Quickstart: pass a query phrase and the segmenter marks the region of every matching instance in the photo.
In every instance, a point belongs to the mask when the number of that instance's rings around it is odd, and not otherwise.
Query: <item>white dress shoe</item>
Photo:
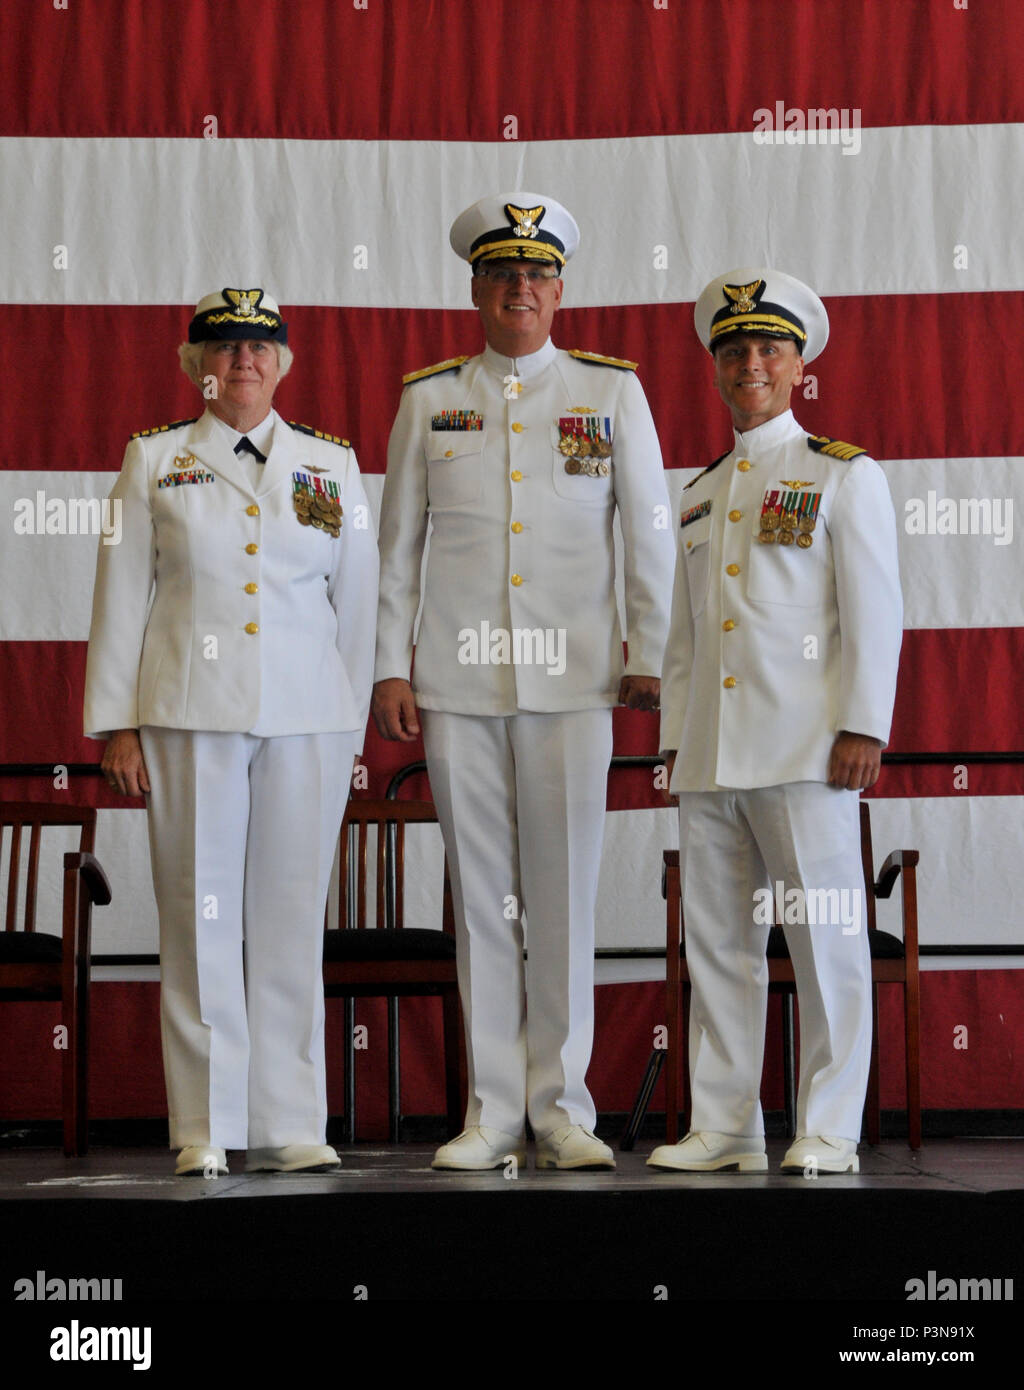
[[[258,1148],[247,1151],[246,1172],[259,1171],[276,1171],[285,1172],[326,1170],[341,1167],[340,1159],[332,1147],[325,1145],[289,1145],[277,1148]]]
[[[578,1169],[583,1168],[615,1169],[616,1165],[612,1150],[581,1124],[559,1128],[536,1142],[536,1168]]]
[[[763,1138],[735,1136],[714,1132],[692,1132],[675,1145],[664,1145],[655,1149],[647,1160],[648,1166],[665,1169],[700,1172],[736,1167],[741,1172],[765,1172],[768,1167]]]
[[[813,1171],[828,1173],[859,1173],[859,1159],[857,1155],[857,1143],[844,1137],[820,1136],[800,1136],[791,1145],[784,1158],[781,1167],[783,1172],[803,1172],[809,1168]]]
[[[178,1176],[220,1176],[229,1174],[225,1149],[206,1145],[196,1145],[183,1147],[179,1152],[174,1173]]]
[[[455,1138],[438,1149],[431,1164],[432,1169],[477,1170],[492,1169],[501,1166],[509,1156],[514,1157],[519,1165],[526,1165],[526,1150],[523,1136],[515,1136],[484,1125],[469,1127]]]

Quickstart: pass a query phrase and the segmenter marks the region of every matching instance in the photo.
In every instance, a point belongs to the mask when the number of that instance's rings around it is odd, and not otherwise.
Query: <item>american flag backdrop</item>
[[[1013,403],[1023,381],[1024,243],[1019,232],[1024,100],[1017,0],[528,0],[3,0],[0,24],[0,763],[96,762],[99,747],[81,737],[82,688],[97,540],[84,501],[108,495],[130,432],[200,413],[175,356],[197,298],[224,285],[262,285],[284,306],[297,361],[275,400],[282,415],[352,439],[375,505],[403,373],[483,346],[465,267],[447,246],[452,217],[485,193],[516,187],[546,191],[572,210],[583,232],[554,328],[556,343],[635,359],[657,423],[674,503],[684,483],[728,447],[732,432],[692,325],[692,302],[708,279],[731,266],[770,264],[815,286],[831,314],[831,341],[792,403],[804,427],[864,446],[885,468],[899,521],[906,629],[891,752],[1013,752],[1024,747],[1018,680],[1024,663],[1024,449]],[[872,797],[876,854],[903,845],[921,849],[921,930],[924,943],[1010,946],[1022,943],[1024,768],[1020,764],[889,766]],[[658,945],[664,938],[657,882],[661,848],[675,841],[671,814],[631,783],[608,822],[600,945]],[[116,905],[96,918],[96,952],[156,951],[143,812],[90,780],[58,787],[6,777],[2,793],[99,800],[99,853],[115,883]],[[1024,978],[1007,958],[965,958],[931,990],[932,1021],[1003,1017],[1004,1032],[991,1038],[989,1105],[1020,1085]],[[617,751],[657,751],[654,716],[616,717]],[[401,758],[368,737],[369,790],[380,792]]]

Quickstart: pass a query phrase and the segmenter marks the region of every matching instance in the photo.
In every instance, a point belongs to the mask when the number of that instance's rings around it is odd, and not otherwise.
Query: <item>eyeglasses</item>
[[[520,278],[524,278],[529,286],[537,285],[543,281],[559,278],[559,270],[553,267],[546,269],[533,268],[525,269],[516,269],[500,268],[490,269],[485,266],[480,266],[476,273],[481,276],[489,279],[501,286],[510,286],[517,283]]]

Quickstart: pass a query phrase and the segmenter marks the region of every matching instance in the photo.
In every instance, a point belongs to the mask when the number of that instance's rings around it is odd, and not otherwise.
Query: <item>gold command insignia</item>
[[[194,454],[190,453],[183,456],[175,456],[173,467],[181,469],[189,468],[199,463]]]
[[[514,236],[535,239],[539,233],[539,223],[545,211],[543,204],[532,209],[520,208],[511,204],[507,204],[505,211],[514,223],[513,232]]]
[[[226,288],[223,295],[234,305],[240,315],[244,317],[254,316],[263,294],[262,289],[238,290]]]
[[[732,285],[723,285],[723,292],[731,302],[730,310],[733,314],[744,313],[751,313],[756,305],[756,301],[753,297],[765,283],[761,278],[749,284],[736,286]]]

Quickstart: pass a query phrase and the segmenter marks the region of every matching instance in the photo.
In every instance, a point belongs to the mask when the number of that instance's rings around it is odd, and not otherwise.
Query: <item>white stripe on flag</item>
[[[104,521],[98,502],[107,497],[116,481],[117,473],[74,471],[52,472],[5,470],[0,471],[0,618],[0,641],[87,641],[89,634],[97,550],[100,540],[95,529],[89,534],[68,534],[67,529],[40,534],[17,534],[15,524],[37,527],[40,521],[58,526],[63,518],[79,528],[83,519]],[[368,473],[362,478],[376,526],[385,475]],[[117,518],[111,509],[107,518],[112,522]]]
[[[567,280],[567,306],[693,301],[710,276],[731,265],[777,264],[829,295],[995,291],[1024,287],[1024,244],[1012,216],[993,217],[993,200],[1018,162],[1024,130],[1017,124],[887,127],[860,131],[861,151],[847,156],[839,145],[757,146],[752,132],[545,142],[455,142],[131,139],[8,137],[1,139],[0,302],[46,304],[188,304],[213,285],[263,284],[284,304],[469,308],[467,276],[447,242],[455,213],[490,191],[518,188],[556,193],[582,226],[581,250]],[[54,247],[67,246],[67,269],[54,269]],[[359,246],[369,261],[357,269]]]
[[[922,945],[1020,945],[1021,934],[1014,907],[1024,896],[1024,870],[1017,829],[1024,814],[1024,797],[970,797],[969,790],[954,798],[873,799],[870,804],[876,873],[886,854],[896,848],[919,849],[919,928]],[[596,937],[598,947],[664,947],[665,907],[660,891],[662,850],[678,845],[677,812],[667,809],[612,812],[606,819]],[[156,911],[153,899],[145,816],[141,810],[100,811],[96,853],[116,888],[111,906],[94,914],[94,951],[151,953],[157,949]],[[436,922],[435,882],[441,851],[436,826],[410,832],[406,898],[407,923],[426,927]],[[899,935],[898,887],[891,900],[878,905],[878,926]],[[649,960],[640,978],[663,978],[663,962]],[[971,968],[1006,968],[1012,961],[976,959]]]
[[[883,462],[896,508],[906,628],[957,629],[998,626],[1024,626],[1024,601],[1019,580],[1020,527],[1024,527],[1024,491],[1020,486],[1021,460],[994,459],[904,460]],[[108,495],[117,475],[110,473],[0,471],[0,520],[6,540],[0,547],[0,590],[6,598],[0,609],[0,640],[87,640],[97,545],[96,535],[14,535],[16,507],[35,524],[39,513],[38,493],[44,495],[43,510],[52,499],[102,499]],[[999,500],[1003,525],[1009,515],[1006,500],[1012,505],[1013,544],[999,544],[996,534],[912,535],[906,531],[908,501],[920,500],[927,525],[930,492],[937,508],[940,498]],[[679,469],[666,472],[674,519],[678,516],[683,488],[701,470]],[[368,474],[362,477],[376,522],[384,475]],[[984,509],[968,508],[963,517],[984,519]]]

